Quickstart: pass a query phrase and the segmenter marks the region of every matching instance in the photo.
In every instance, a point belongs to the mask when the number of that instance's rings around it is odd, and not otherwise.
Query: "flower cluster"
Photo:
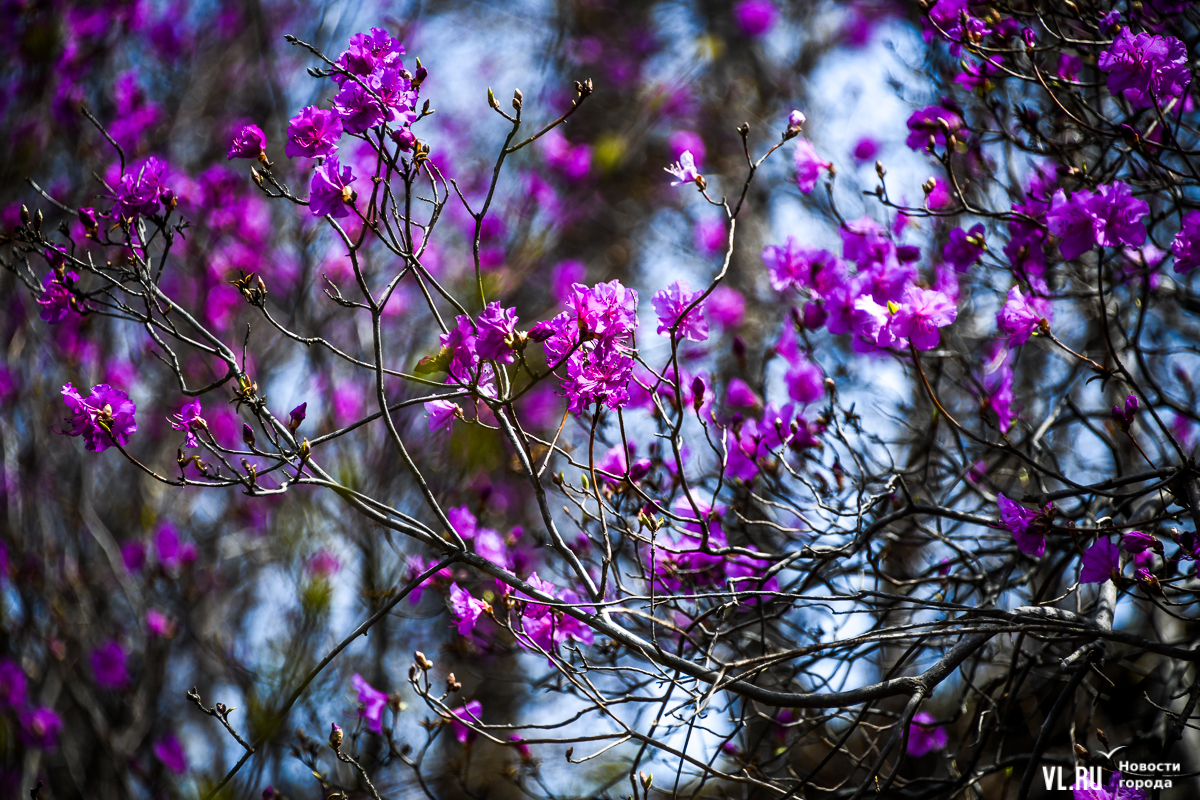
[[[1190,84],[1191,76],[1187,51],[1183,42],[1173,37],[1142,33],[1134,34],[1125,26],[1115,38],[1111,47],[1100,55],[1097,66],[1108,75],[1107,82],[1109,90],[1115,95],[1121,94],[1134,108],[1145,108],[1157,105],[1163,106],[1183,93]]]
[[[1071,260],[1077,258],[1095,246],[1141,246],[1146,239],[1146,228],[1140,222],[1149,212],[1149,205],[1141,199],[1133,197],[1130,187],[1123,182],[1118,181],[1111,184],[1099,186],[1096,193],[1085,190],[1076,191],[1068,198],[1061,188],[1053,194],[1046,218],[1050,232],[1059,237],[1059,249],[1064,259]]]
[[[103,452],[115,443],[125,447],[130,437],[138,429],[135,418],[136,406],[123,391],[117,390],[106,384],[95,385],[87,397],[83,396],[68,382],[62,389],[62,397],[72,414],[66,421],[69,426],[68,430],[60,432],[72,436],[83,436],[88,451]]]

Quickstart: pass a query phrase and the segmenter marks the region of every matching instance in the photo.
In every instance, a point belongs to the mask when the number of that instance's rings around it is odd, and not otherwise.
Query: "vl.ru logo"
[[[1135,789],[1172,789],[1172,777],[1137,778],[1131,779],[1122,778],[1122,772],[1131,771],[1141,775],[1158,773],[1160,776],[1179,772],[1181,765],[1177,763],[1141,763],[1119,762],[1119,771],[1113,772],[1106,786],[1103,780],[1103,769],[1098,766],[1087,767],[1077,766],[1073,775],[1061,766],[1042,765],[1043,779],[1047,790],[1100,790],[1111,797],[1145,798],[1145,792],[1131,792],[1126,794],[1124,790]]]

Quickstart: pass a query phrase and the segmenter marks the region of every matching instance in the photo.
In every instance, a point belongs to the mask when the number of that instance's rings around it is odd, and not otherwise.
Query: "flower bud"
[[[500,108],[499,104],[490,86],[487,91],[487,98],[489,106],[498,111]]]
[[[244,442],[248,447],[253,448],[255,444],[255,434],[253,428],[247,423],[243,423],[242,437]]]
[[[514,95],[512,101],[513,108],[518,111],[522,110],[523,102],[523,95],[519,88],[514,89]]]
[[[80,207],[78,210],[78,215],[81,223],[89,235],[93,235],[98,229],[98,223],[94,207]]]
[[[449,673],[447,677],[447,690],[452,693],[458,691],[462,688],[462,684],[458,681],[453,673]]]
[[[28,226],[31,221],[30,213],[26,205],[22,204],[19,211],[20,220],[23,226]]]
[[[339,750],[343,739],[343,729],[335,723],[332,723],[329,738],[329,744],[335,751]]]
[[[414,655],[417,665],[423,670],[427,671],[433,667],[433,663],[429,661],[423,652],[415,650]]]

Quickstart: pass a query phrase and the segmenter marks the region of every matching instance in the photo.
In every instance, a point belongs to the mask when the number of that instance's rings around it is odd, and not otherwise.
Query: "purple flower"
[[[948,241],[943,250],[943,259],[959,273],[964,273],[968,271],[969,267],[979,259],[984,249],[984,227],[981,223],[975,225],[967,232],[958,227],[950,232]]]
[[[126,667],[126,654],[120,644],[115,641],[109,641],[92,651],[90,658],[90,663],[96,684],[103,689],[122,690],[129,685],[130,680]]]
[[[306,414],[307,402],[303,402],[291,410],[289,417],[288,427],[290,432],[295,433],[306,418]]]
[[[1096,240],[1095,219],[1091,212],[1091,203],[1096,197],[1093,193],[1083,190],[1075,192],[1068,201],[1063,189],[1059,189],[1054,193],[1046,218],[1049,231],[1059,237],[1059,249],[1064,259],[1073,260],[1089,250],[1094,246]]]
[[[358,693],[358,702],[360,706],[358,713],[360,717],[366,720],[368,729],[378,734],[382,734],[382,716],[388,700],[388,696],[370,686],[359,674],[355,673],[352,679],[352,686]]]
[[[167,417],[173,429],[185,432],[185,447],[194,448],[198,446],[197,430],[202,428],[207,429],[207,423],[201,416],[201,404],[198,396],[191,402],[184,405],[179,415]]]
[[[931,136],[937,145],[945,145],[947,132],[953,135],[960,141],[968,137],[963,120],[959,115],[941,106],[930,106],[913,113],[906,123],[910,131],[906,139],[906,145],[917,152],[927,149]],[[947,127],[942,126],[943,121]]]
[[[857,352],[869,352],[877,348],[896,347],[903,347],[907,345],[907,341],[897,334],[892,326],[893,319],[889,307],[879,304],[870,295],[864,295],[853,300],[852,329],[855,335],[854,346]]]
[[[1131,554],[1136,555],[1140,554],[1148,550],[1152,550],[1161,554],[1163,549],[1161,544],[1155,536],[1139,531],[1130,531],[1121,535],[1121,544],[1124,549]]]
[[[730,380],[726,392],[726,404],[732,408],[756,408],[762,405],[761,401],[758,396],[740,377],[735,377]]]
[[[167,164],[154,157],[149,157],[136,173],[128,172],[123,175],[116,190],[116,202],[112,211],[118,218],[132,219],[140,215],[151,215],[158,211],[160,204],[160,199],[164,189],[161,182]]]
[[[457,619],[457,628],[460,635],[465,635],[473,630],[481,614],[491,610],[489,604],[477,599],[459,587],[456,582],[450,585],[450,600],[452,612]]]
[[[1119,547],[1106,538],[1097,540],[1083,555],[1080,576],[1080,583],[1102,583],[1112,578],[1113,574],[1119,574]]]
[[[136,406],[123,391],[113,389],[107,384],[100,384],[92,388],[90,395],[84,398],[68,383],[63,386],[62,395],[73,415],[65,421],[70,425],[69,430],[60,432],[72,436],[83,436],[87,450],[94,452],[103,452],[115,442],[122,446],[127,444],[131,435],[137,430],[135,417]]]
[[[476,350],[479,358],[496,360],[504,364],[511,364],[514,360],[512,342],[518,320],[515,309],[502,307],[499,302],[491,302],[477,320],[478,336],[476,343]]]
[[[1016,417],[1013,407],[1013,374],[1007,349],[1002,341],[992,341],[984,349],[984,371],[981,377],[982,392],[981,405],[985,408],[991,408],[997,416],[997,426],[1002,433],[1007,433]]]
[[[1136,395],[1131,394],[1127,396],[1123,409],[1121,406],[1112,406],[1111,416],[1114,422],[1121,431],[1128,432],[1134,421],[1138,410],[1139,403]]]
[[[1074,800],[1146,800],[1147,794],[1145,789],[1123,785],[1120,778],[1121,772],[1114,772],[1106,788],[1094,782],[1090,772],[1086,772],[1076,782],[1072,788]]]
[[[122,546],[121,551],[123,561],[127,570],[131,573],[139,573],[146,563],[147,552],[145,544],[137,540],[133,540],[128,542]]]
[[[585,143],[573,145],[556,129],[542,137],[542,152],[548,166],[571,183],[577,183],[585,179],[591,171],[592,156],[591,147]]]
[[[264,132],[256,125],[251,124],[244,127],[234,138],[227,153],[227,161],[236,158],[259,159],[265,155],[266,139]]]
[[[1116,36],[1110,49],[1101,54],[1098,61],[1099,68],[1108,74],[1107,86],[1113,94],[1122,94],[1134,108],[1152,107],[1156,100],[1161,105],[1182,94],[1190,83],[1191,77],[1186,46],[1176,38],[1141,33],[1134,35],[1126,26]]]
[[[824,375],[819,366],[806,358],[802,357],[791,365],[784,378],[790,399],[805,405],[819,401],[824,397],[826,392]]]
[[[748,38],[759,38],[768,33],[774,26],[777,20],[778,12],[772,0],[740,0],[733,5],[733,15],[738,26]]]
[[[5,658],[0,660],[0,708],[19,709],[25,707],[27,686],[26,678],[20,666],[13,659]]]
[[[700,184],[702,177],[698,172],[691,151],[686,151],[681,154],[677,163],[665,168],[666,171],[677,179],[671,183],[672,187],[687,183],[695,183]]]
[[[46,707],[40,707],[35,709],[28,709],[20,713],[21,737],[26,744],[45,750],[52,750],[56,748],[59,733],[62,727],[62,720],[53,709]]]
[[[694,230],[694,241],[696,248],[706,255],[712,255],[724,249],[727,242],[727,229],[725,221],[719,218],[711,218],[697,221]]]
[[[357,179],[349,166],[342,168],[336,156],[331,156],[322,165],[318,166],[314,172],[310,188],[310,206],[313,215],[319,217],[327,214],[335,218],[348,217],[357,193],[348,185]]]
[[[342,53],[336,62],[336,66],[348,73],[365,77],[370,75],[378,67],[392,67],[399,68],[402,64],[400,57],[405,54],[404,46],[392,38],[383,28],[371,28],[369,32],[351,35],[348,49]],[[331,77],[340,87],[349,81],[347,75],[335,71]]]
[[[706,302],[706,313],[713,318],[718,325],[726,329],[736,328],[741,322],[745,314],[745,299],[741,293],[731,287],[720,285],[710,295]]]
[[[997,324],[1000,332],[1009,337],[1011,344],[1018,345],[1026,343],[1034,331],[1038,329],[1043,318],[1030,299],[1025,298],[1017,285],[1009,289],[1006,302],[997,314]]]
[[[820,172],[823,168],[828,171],[833,167],[831,163],[820,158],[811,142],[806,139],[799,138],[794,151],[794,163],[797,171],[796,178],[797,185],[802,194],[808,194],[812,192],[820,178]]]
[[[1012,533],[1019,549],[1023,553],[1041,558],[1045,550],[1045,533],[1049,526],[1049,521],[1053,514],[1053,508],[1049,503],[1042,512],[1022,507],[999,492],[998,501],[1001,516],[1002,526]]]
[[[343,132],[343,124],[341,119],[334,111],[321,109],[314,106],[305,107],[297,116],[288,121],[288,140],[285,146],[285,154],[290,158],[301,156],[313,158],[330,156],[338,149],[337,144]]]
[[[921,712],[915,715],[910,726],[907,748],[908,755],[918,758],[935,751],[939,751],[945,748],[948,742],[948,735],[945,727],[935,726],[935,717],[925,712]]]
[[[174,631],[174,626],[168,618],[160,612],[155,609],[148,609],[146,616],[146,625],[147,629],[152,636],[160,638],[167,638],[173,635]]]
[[[385,68],[371,75],[368,81],[368,85],[382,101],[383,120],[390,123],[398,122],[404,125],[410,125],[417,120],[418,115],[414,108],[419,93],[413,88],[411,80],[398,68]]]
[[[157,558],[162,568],[169,573],[175,573],[184,566],[192,563],[197,557],[196,545],[181,542],[176,529],[168,522],[164,522],[159,528],[155,536],[154,542]]]
[[[957,316],[957,308],[954,302],[942,292],[936,290],[907,286],[904,292],[901,303],[892,320],[891,327],[895,334],[907,338],[918,350],[928,350],[936,347],[940,339],[940,328],[947,326],[954,322]]]
[[[39,315],[44,321],[50,324],[56,324],[62,321],[72,308],[77,308],[77,302],[70,288],[79,278],[78,274],[73,271],[66,271],[61,274],[56,270],[52,270],[46,274],[42,284],[42,291],[36,301],[42,306]]]
[[[482,703],[477,700],[472,700],[463,706],[451,711],[453,718],[452,725],[457,741],[461,744],[465,744],[468,740],[473,738],[475,734],[465,723],[477,724],[482,711]]]
[[[456,327],[439,337],[441,346],[449,355],[448,372],[454,379],[463,382],[470,382],[474,376],[474,369],[479,361],[477,336],[471,318],[465,315],[457,315],[456,320]]]
[[[1114,247],[1125,245],[1137,247],[1145,243],[1146,229],[1140,222],[1149,212],[1149,206],[1145,201],[1133,197],[1129,185],[1119,181],[1108,185],[1099,186],[1096,194],[1089,203],[1089,211],[1093,217],[1097,244]]]
[[[853,152],[854,159],[860,164],[871,162],[876,159],[879,152],[879,145],[872,137],[862,137],[855,145]]]
[[[385,115],[382,106],[363,85],[356,81],[347,80],[343,85],[341,90],[334,99],[333,110],[341,119],[345,133],[360,134],[384,121]],[[373,81],[368,80],[368,86]]]
[[[767,267],[772,288],[781,292],[793,287],[811,289],[818,295],[824,295],[845,282],[847,274],[846,264],[839,258],[828,250],[800,246],[790,235],[784,245],[772,245],[763,249],[762,258]]]
[[[702,295],[701,291],[691,292],[687,281],[676,281],[666,289],[655,293],[652,297],[652,303],[659,320],[657,331],[660,335],[670,336],[674,327],[674,338],[685,338],[691,341],[703,341],[709,338],[709,329],[707,320],[704,315],[705,303],[700,303],[681,320],[681,316],[690,304]]]
[[[423,404],[428,418],[428,429],[432,432],[443,432],[448,433],[452,432],[453,424],[456,419],[462,419],[462,411],[458,405],[448,400],[436,400]]]
[[[619,339],[631,334],[637,323],[638,296],[636,290],[625,288],[617,279],[606,283],[600,283],[591,288],[575,285],[570,310],[578,320],[579,328],[600,339]]]
[[[306,562],[306,572],[315,579],[327,579],[341,570],[341,563],[335,554],[328,550],[323,548],[314,553]]]
[[[1185,274],[1200,264],[1200,211],[1193,210],[1183,214],[1181,229],[1171,244],[1171,251],[1174,256],[1174,272],[1181,274]]]
[[[157,742],[152,747],[154,754],[165,767],[176,775],[182,775],[188,771],[188,760],[181,744],[173,732],[168,732]]]

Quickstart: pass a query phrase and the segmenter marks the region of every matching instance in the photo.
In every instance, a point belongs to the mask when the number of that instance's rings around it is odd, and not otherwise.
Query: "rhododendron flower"
[[[50,324],[57,324],[65,318],[70,310],[76,307],[76,301],[74,295],[69,287],[79,280],[78,274],[73,271],[65,271],[61,276],[56,270],[52,270],[46,274],[42,284],[42,292],[36,300],[42,307],[39,313],[41,319]]]
[[[1007,433],[1017,416],[1013,408],[1013,374],[1007,348],[1002,341],[991,341],[984,349],[984,367],[981,379],[983,394],[981,405],[994,411],[997,417],[997,425],[1001,433]]]
[[[1171,251],[1174,256],[1174,272],[1181,274],[1185,274],[1200,264],[1200,211],[1193,210],[1183,214],[1181,229],[1171,244]]]
[[[388,699],[386,694],[375,689],[359,674],[355,673],[352,679],[352,686],[358,693],[358,702],[360,706],[358,711],[359,717],[366,720],[368,729],[378,734],[382,734],[382,718]]]
[[[173,733],[169,732],[153,745],[152,749],[155,755],[163,764],[169,770],[177,775],[181,775],[188,771],[188,760],[181,744]]]
[[[360,33],[350,36],[348,49],[341,54],[334,65],[347,73],[365,77],[370,75],[379,67],[392,67],[399,68],[402,64],[400,57],[405,54],[405,47],[390,36],[386,30],[379,28],[371,28],[369,33]],[[345,73],[334,71],[331,77],[339,86],[351,81]]]
[[[1120,538],[1121,546],[1129,553],[1135,555],[1151,550],[1161,554],[1163,550],[1161,542],[1154,536],[1140,531],[1130,531],[1122,534]]]
[[[327,214],[335,218],[347,217],[357,194],[348,185],[356,180],[349,165],[343,168],[336,157],[331,156],[314,171],[310,187],[310,209],[314,216],[323,216]]]
[[[855,145],[853,152],[854,159],[860,164],[869,163],[877,158],[879,151],[879,145],[872,137],[862,137]]]
[[[347,80],[343,85],[341,90],[334,99],[333,110],[341,118],[344,132],[354,134],[361,134],[384,121],[385,113],[381,104],[366,87],[356,81]],[[373,80],[367,80],[368,87]]]
[[[1111,777],[1106,787],[1095,782],[1089,770],[1079,775],[1072,789],[1074,800],[1147,800],[1147,793],[1144,789],[1124,784],[1121,779],[1121,772],[1114,772]]]
[[[1187,49],[1179,39],[1144,33],[1134,35],[1128,27],[1124,27],[1115,38],[1110,48],[1101,54],[1097,63],[1101,71],[1108,73],[1107,86],[1113,94],[1122,94],[1134,108],[1154,107],[1156,99],[1160,106],[1182,94],[1190,84],[1191,78]]]
[[[1097,245],[1116,247],[1124,245],[1141,246],[1146,239],[1146,227],[1139,222],[1150,212],[1147,202],[1132,196],[1131,188],[1124,182],[1117,181],[1110,184],[1097,186],[1097,193],[1089,203],[1088,209],[1094,220]]]
[[[54,710],[48,707],[40,707],[35,709],[26,709],[20,713],[21,738],[27,745],[46,750],[52,750],[56,748],[59,734],[62,728],[62,720]]]
[[[266,139],[264,132],[256,125],[251,124],[242,128],[235,136],[227,153],[227,161],[235,158],[258,159],[265,155]]]
[[[705,303],[707,315],[711,316],[718,325],[726,329],[736,328],[743,321],[746,306],[744,296],[737,290],[725,285],[719,285],[709,296]]]
[[[145,564],[147,556],[147,550],[145,544],[140,541],[134,540],[123,545],[121,549],[122,559],[127,570],[131,573],[136,573],[141,571]]]
[[[1023,553],[1041,558],[1045,550],[1045,533],[1048,529],[1050,520],[1053,515],[1053,507],[1049,503],[1041,512],[1023,507],[999,493],[998,502],[1003,527],[1009,530],[1013,535],[1019,550]]]
[[[831,171],[832,163],[820,158],[811,142],[806,139],[800,138],[797,142],[794,152],[794,162],[796,169],[796,182],[801,193],[807,194],[812,192],[820,178],[820,170]]]
[[[148,158],[136,172],[127,172],[122,176],[116,191],[116,202],[112,211],[118,218],[127,219],[153,214],[158,211],[162,195],[165,190],[162,184],[162,178],[166,168],[166,164],[153,156]]]
[[[1075,192],[1069,200],[1061,188],[1054,193],[1046,218],[1049,231],[1059,237],[1059,248],[1063,258],[1071,261],[1091,249],[1095,242],[1095,225],[1089,206],[1095,195],[1085,190]]]
[[[285,146],[285,154],[290,158],[301,156],[312,158],[331,156],[338,148],[337,143],[343,133],[343,124],[341,119],[333,110],[325,110],[309,105],[288,122],[288,140]]]
[[[197,556],[195,544],[181,542],[178,533],[168,521],[161,525],[156,533],[154,541],[156,553],[160,565],[167,573],[174,573],[183,567],[194,562]]]
[[[458,621],[457,628],[460,635],[465,635],[474,629],[480,615],[490,610],[490,605],[483,601],[477,599],[459,587],[456,582],[450,585],[450,601],[453,614]]]
[[[1130,393],[1127,397],[1123,408],[1119,406],[1113,406],[1111,412],[1111,417],[1118,428],[1124,432],[1128,432],[1134,421],[1139,407],[1139,402],[1137,396]]]
[[[677,163],[663,169],[678,179],[671,183],[672,187],[687,183],[700,183],[703,179],[697,170],[691,151],[685,151],[680,157]]]
[[[115,442],[122,446],[128,445],[129,438],[138,429],[135,418],[136,406],[123,391],[113,389],[107,384],[100,384],[92,388],[88,397],[81,397],[71,384],[67,382],[62,389],[63,399],[73,415],[66,420],[70,427],[64,434],[84,437],[86,449],[92,452],[103,452]]]
[[[470,382],[474,376],[474,370],[479,360],[477,347],[478,341],[471,317],[459,314],[456,318],[456,326],[448,332],[440,335],[439,340],[442,347],[449,355],[448,373],[455,379],[462,382]]]
[[[1041,314],[1023,294],[1018,286],[1013,286],[1009,290],[1005,304],[997,313],[997,324],[1000,332],[1009,337],[1011,344],[1018,345],[1026,343],[1034,331],[1039,328],[1042,318]]]
[[[518,320],[515,309],[502,307],[499,302],[493,302],[488,304],[477,320],[478,335],[476,342],[476,351],[479,358],[496,360],[500,363],[509,364],[513,362],[515,357],[512,347],[513,338]]]
[[[925,712],[918,712],[910,725],[907,749],[908,755],[918,758],[935,751],[939,751],[945,748],[948,742],[948,733],[944,727],[934,725],[936,719],[931,715]]]
[[[290,432],[295,433],[306,418],[306,414],[307,402],[303,402],[292,409],[289,413],[289,418],[288,427]]]
[[[307,561],[305,565],[307,573],[315,579],[323,580],[328,578],[340,571],[342,565],[336,555],[329,550],[322,548],[312,555]]]
[[[959,273],[964,273],[968,271],[969,267],[979,259],[984,249],[984,227],[982,223],[974,225],[969,231],[964,231],[960,228],[956,228],[950,232],[948,241],[943,249],[943,258]]]
[[[591,170],[592,158],[592,148],[586,143],[572,145],[565,136],[557,130],[553,130],[542,137],[542,152],[548,166],[572,184],[586,179]]]
[[[772,0],[740,0],[733,5],[733,15],[738,26],[747,37],[758,38],[767,34],[774,26],[777,20],[778,12]]]
[[[461,744],[465,744],[469,740],[474,738],[475,733],[463,722],[477,724],[482,711],[482,703],[477,700],[472,700],[463,706],[451,711],[453,719],[451,723],[457,740]]]
[[[797,402],[807,405],[821,400],[826,394],[824,375],[819,366],[806,358],[801,357],[792,363],[785,375],[785,381],[789,397]]]
[[[191,402],[184,405],[179,415],[167,417],[173,429],[185,432],[185,446],[191,448],[197,447],[199,443],[195,432],[202,428],[207,429],[207,423],[201,416],[201,407],[200,398],[198,397]]]
[[[1111,579],[1113,575],[1119,573],[1119,547],[1106,538],[1100,538],[1083,555],[1081,564],[1080,583],[1102,583]]]
[[[448,433],[452,432],[454,421],[463,418],[461,408],[456,404],[447,400],[436,400],[425,403],[424,407],[428,420],[428,429],[432,432],[443,432]]]
[[[761,400],[745,381],[738,377],[733,377],[729,382],[726,392],[726,404],[733,408],[755,408],[761,406]]]
[[[889,307],[881,305],[871,297],[866,295],[856,298],[853,304],[852,326],[855,337],[854,346],[857,352],[868,352],[877,348],[896,347],[901,348],[907,346],[907,340],[897,334],[892,325],[893,319]]]
[[[957,308],[953,301],[940,291],[909,286],[905,289],[900,306],[892,318],[891,327],[895,334],[909,339],[913,346],[920,350],[931,350],[938,345],[940,338],[940,328],[952,324],[957,317]]]
[[[159,638],[168,638],[174,634],[175,627],[167,617],[155,609],[148,609],[146,615],[146,627],[151,636]]]
[[[96,684],[103,689],[121,690],[129,686],[130,680],[126,667],[127,656],[120,644],[115,641],[109,641],[94,650],[90,657],[90,663]]]
[[[675,338],[685,338],[691,341],[703,341],[709,338],[708,322],[704,315],[705,303],[700,303],[681,320],[681,316],[687,307],[702,295],[701,291],[691,292],[688,283],[680,280],[673,283],[666,289],[655,293],[652,298],[652,303],[659,320],[657,333],[670,337],[673,327]]]
[[[937,145],[945,145],[947,132],[953,135],[960,141],[966,139],[967,135],[962,118],[956,113],[941,106],[930,106],[913,113],[906,123],[910,131],[906,139],[907,146],[918,152],[927,149],[931,136]],[[944,121],[946,128],[941,125]]]

